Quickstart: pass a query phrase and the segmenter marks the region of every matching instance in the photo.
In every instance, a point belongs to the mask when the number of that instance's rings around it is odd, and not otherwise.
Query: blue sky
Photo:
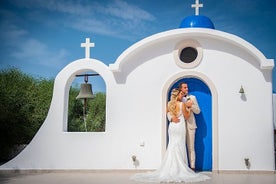
[[[95,47],[91,49],[91,57],[102,61],[107,65],[113,63],[122,52],[133,44],[142,39],[157,33],[178,28],[183,18],[190,15],[194,15],[195,11],[190,7],[196,0],[77,0],[1,0],[0,3],[0,69],[11,67],[16,67],[23,71],[36,77],[40,77],[52,79],[69,63],[85,56],[84,49],[79,46],[88,37],[95,43]],[[205,5],[200,10],[200,15],[204,15],[210,18],[213,22],[217,30],[223,31],[234,34],[244,39],[252,44],[260,50],[267,58],[275,60],[276,50],[276,17],[275,13],[276,5],[276,0],[199,0]],[[104,91],[105,89],[100,77],[96,77],[88,80],[93,82],[93,91]],[[273,69],[273,88],[276,92],[276,69]]]

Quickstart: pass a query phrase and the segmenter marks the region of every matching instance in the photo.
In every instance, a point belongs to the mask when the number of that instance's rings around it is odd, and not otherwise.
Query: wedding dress
[[[180,107],[180,112],[178,116],[181,122],[177,123],[170,122],[168,130],[169,139],[169,143],[163,160],[159,168],[153,172],[139,173],[134,175],[131,179],[136,181],[149,182],[196,182],[203,181],[209,179],[209,177],[200,173],[196,173],[188,167],[187,155],[186,146],[186,126],[184,118],[182,114],[182,103],[183,102],[179,103]]]

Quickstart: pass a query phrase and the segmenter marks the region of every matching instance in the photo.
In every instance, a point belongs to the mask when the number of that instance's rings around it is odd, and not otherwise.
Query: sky
[[[85,49],[79,46],[81,43],[85,42],[85,38],[90,38],[91,42],[95,43],[95,47],[91,49],[90,54],[92,58],[102,61],[107,65],[113,64],[123,51],[142,39],[160,32],[177,29],[184,18],[195,14],[195,10],[191,6],[196,0],[0,0],[0,70],[15,67],[26,73],[38,78],[54,79],[56,76],[65,66],[74,61],[85,57]],[[275,13],[276,5],[276,0],[199,0],[205,6],[199,10],[199,14],[209,17],[215,25],[215,29],[236,35],[249,42],[257,48],[269,59],[276,59],[276,17]],[[89,79],[93,86],[93,91],[105,91],[105,87],[101,77],[94,77]],[[273,89],[276,93],[276,69],[273,69]]]

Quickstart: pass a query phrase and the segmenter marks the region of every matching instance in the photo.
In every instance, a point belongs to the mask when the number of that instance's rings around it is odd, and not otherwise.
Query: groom
[[[189,119],[186,120],[186,139],[188,151],[188,155],[190,166],[191,169],[195,171],[195,158],[196,160],[194,144],[195,144],[195,132],[197,127],[195,118],[194,114],[198,114],[200,113],[200,109],[195,96],[193,95],[188,95],[188,84],[183,82],[179,84],[179,89],[183,92],[184,96],[182,100],[191,111],[191,115],[190,115]],[[179,119],[176,117],[171,117],[171,121],[174,122],[179,122]]]

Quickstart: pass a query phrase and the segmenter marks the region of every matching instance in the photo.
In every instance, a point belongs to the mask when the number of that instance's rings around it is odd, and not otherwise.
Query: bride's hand
[[[171,121],[174,123],[179,123],[180,121],[180,119],[174,116],[174,117],[171,118]]]
[[[193,104],[193,101],[192,100],[188,100],[186,103],[186,106],[189,108],[191,108]]]
[[[190,115],[191,112],[189,107],[184,103],[183,102],[182,112],[184,116],[185,120],[189,119]]]

